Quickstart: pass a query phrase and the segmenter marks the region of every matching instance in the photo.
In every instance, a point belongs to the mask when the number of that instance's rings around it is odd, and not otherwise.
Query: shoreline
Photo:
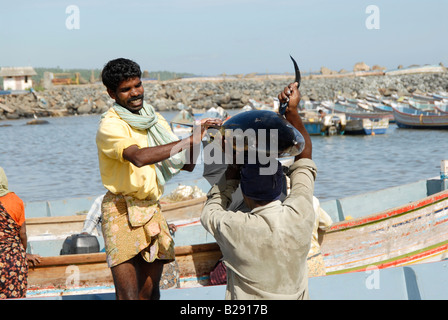
[[[198,78],[189,78],[161,81],[154,80],[144,81],[145,95],[145,101],[154,106],[157,111],[179,111],[179,104],[201,110],[219,107],[226,109],[236,109],[241,108],[248,104],[250,99],[269,105],[273,105],[273,100],[284,87],[294,80],[294,75],[253,75],[244,77],[226,76]],[[409,96],[413,93],[435,93],[448,91],[448,72],[427,72],[411,73],[398,70],[390,72],[353,72],[344,74],[308,75],[302,77],[301,91],[303,100],[319,101],[332,100],[338,95],[350,98],[362,98],[369,94],[387,97],[393,94],[400,96]],[[53,88],[38,92],[34,91],[23,94],[0,95],[0,121],[40,117],[58,117],[89,114],[100,114],[109,109],[113,102],[101,83],[91,84],[54,86]]]

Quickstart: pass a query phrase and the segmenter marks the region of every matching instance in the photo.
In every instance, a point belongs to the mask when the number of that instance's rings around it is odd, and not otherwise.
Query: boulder
[[[96,108],[96,113],[102,113],[108,110],[109,108],[105,101],[101,98],[94,101],[94,104]]]
[[[326,67],[322,66],[320,70],[320,73],[323,75],[331,75],[336,73],[336,72]]]
[[[237,100],[237,101],[241,100],[242,97],[242,93],[238,90],[232,89],[234,90],[231,90],[229,94],[230,96],[230,100]]]
[[[383,71],[387,70],[387,68],[382,66],[376,65],[375,64],[372,68],[372,70],[379,71]]]
[[[225,105],[231,102],[231,98],[229,94],[225,94],[223,95],[217,95],[213,97],[213,101],[219,105]]]
[[[378,91],[382,96],[388,97],[390,96],[396,92],[395,90],[391,90],[390,88],[379,88]]]
[[[370,67],[366,64],[363,62],[359,62],[354,65],[353,70],[354,72],[363,71],[370,71]]]
[[[86,103],[82,103],[77,109],[77,113],[81,115],[83,114],[87,114],[91,113],[92,109],[92,105],[88,102]]]

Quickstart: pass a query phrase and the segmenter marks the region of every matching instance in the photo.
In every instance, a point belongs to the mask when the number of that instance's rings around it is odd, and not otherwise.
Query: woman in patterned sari
[[[19,298],[26,297],[28,268],[28,261],[34,265],[40,262],[40,256],[26,253],[27,240],[26,231],[25,214],[23,201],[13,192],[8,189],[8,182],[4,171],[0,166],[0,299],[11,298]]]
[[[0,203],[0,270],[0,299],[11,298],[21,298],[26,296],[27,284],[27,279],[28,265],[26,259],[26,253],[20,239],[20,227],[9,215]]]

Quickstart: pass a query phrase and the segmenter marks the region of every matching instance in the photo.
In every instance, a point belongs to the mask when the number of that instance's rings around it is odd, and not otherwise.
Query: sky
[[[87,0],[83,1],[69,0],[2,0],[0,8],[0,66],[20,66],[101,69],[109,60],[120,57],[130,58],[140,64],[142,70],[159,71],[185,72],[203,76],[224,74],[273,73],[293,73],[293,68],[289,55],[294,56],[302,71],[319,71],[322,66],[338,71],[342,69],[352,70],[355,63],[364,62],[369,66],[380,65],[390,70],[402,66],[444,63],[448,67],[448,0],[307,0],[129,0],[125,1]]]

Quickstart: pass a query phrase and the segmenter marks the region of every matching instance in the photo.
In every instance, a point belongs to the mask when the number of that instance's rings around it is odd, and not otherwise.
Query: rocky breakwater
[[[273,100],[286,85],[293,81],[293,76],[254,76],[243,78],[197,78],[167,81],[152,81],[144,82],[145,94],[145,100],[150,103],[159,111],[177,110],[180,103],[186,106],[201,110],[219,106],[225,109],[241,108],[248,104],[252,99],[264,104],[273,105]],[[303,99],[319,101],[326,100],[331,100],[340,95],[353,98],[362,98],[369,94],[388,96],[395,94],[400,96],[409,95],[415,92],[448,92],[448,72],[436,73],[407,74],[403,75],[382,75],[327,77],[323,75],[311,76],[303,76],[301,91]],[[92,114],[100,114],[107,110],[113,103],[102,84],[66,86],[57,86],[52,89],[39,92],[32,92],[25,94],[13,94],[0,96],[0,120],[39,117],[47,117]]]
[[[90,85],[57,86],[52,89],[37,92],[35,91],[24,93],[23,92],[0,96],[0,120],[39,117],[53,117],[88,114],[99,114],[107,110],[112,103],[103,86],[98,84]]]
[[[368,76],[344,77],[336,78],[314,77],[312,76],[303,82],[301,89],[302,96],[307,96],[312,100],[322,101],[335,99],[338,94],[350,98],[365,98],[367,94],[380,95],[378,96],[388,97],[394,94],[401,96],[409,96],[415,93],[429,93],[448,92],[448,72],[442,73],[426,73],[398,75],[390,75]]]

